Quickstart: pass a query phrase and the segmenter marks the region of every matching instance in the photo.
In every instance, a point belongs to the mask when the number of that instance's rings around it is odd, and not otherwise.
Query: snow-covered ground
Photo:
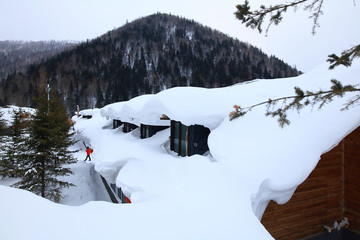
[[[287,95],[293,95],[295,86],[314,91],[329,88],[331,79],[338,79],[345,84],[356,84],[360,73],[360,62],[356,61],[351,68],[340,67],[329,72],[327,63],[310,72],[294,78],[269,80],[260,80],[218,89],[207,89],[186,87],[169,89],[158,94],[142,97],[122,103],[113,104],[92,112],[93,119],[83,119],[74,117],[76,137],[91,145],[94,150],[92,162],[81,162],[85,157],[84,149],[76,154],[80,162],[72,166],[76,174],[70,179],[79,186],[65,191],[68,197],[63,200],[67,205],[53,203],[25,191],[0,186],[0,239],[111,239],[115,238],[134,239],[255,239],[264,240],[272,238],[259,221],[269,200],[273,199],[281,203],[286,202],[300,183],[305,180],[317,163],[321,154],[328,151],[344,137],[359,125],[360,107],[354,107],[346,111],[339,111],[352,94],[336,99],[320,111],[311,107],[289,113],[290,126],[280,128],[276,119],[264,116],[264,107],[255,108],[244,117],[229,121],[228,116],[234,104],[245,106]],[[138,123],[155,123],[164,114],[187,125],[200,124],[212,129],[208,141],[210,152],[203,156],[180,157],[169,151],[169,140],[170,130],[166,129],[147,139],[140,139],[139,129],[124,134],[120,128],[112,130],[112,120],[102,116],[117,118],[123,117]],[[111,181],[115,182],[131,200],[133,204],[113,204],[106,201],[97,201],[103,196],[101,186],[94,181],[92,168]],[[79,143],[78,148],[84,148]]]

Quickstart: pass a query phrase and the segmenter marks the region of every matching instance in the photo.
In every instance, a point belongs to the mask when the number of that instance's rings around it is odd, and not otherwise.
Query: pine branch
[[[295,12],[300,6],[304,5],[303,10],[311,13],[309,18],[313,20],[312,34],[315,34],[318,27],[320,27],[319,20],[320,16],[323,15],[323,4],[324,0],[294,0],[289,3],[266,7],[263,5],[261,5],[259,10],[251,11],[249,1],[245,0],[245,4],[240,4],[236,6],[237,10],[234,14],[242,23],[245,23],[246,27],[250,27],[253,29],[257,29],[261,34],[262,30],[262,26],[267,15],[270,15],[269,22],[265,32],[266,36],[272,24],[278,25],[283,19],[282,14],[287,11],[288,8],[293,8]],[[332,54],[327,57],[329,57],[327,61],[330,62],[330,69],[332,69],[339,65],[350,66],[354,58],[360,57],[360,44],[347,50],[343,51],[341,55]]]
[[[307,6],[306,6],[304,10],[310,10],[314,9],[314,11],[312,15],[311,14],[310,19],[313,18],[313,22],[312,33],[314,36],[316,32],[316,28],[320,27],[319,20],[320,15],[323,15],[322,9],[323,5],[323,0],[318,0],[320,1],[315,1],[311,4]]]
[[[359,92],[354,98],[349,100],[346,104],[341,110],[347,110],[351,106],[360,101],[360,92],[360,88],[356,88],[352,85],[348,85],[344,86],[336,79],[331,80],[332,84],[331,89],[327,91],[320,90],[316,92],[306,91],[306,93],[298,87],[295,87],[295,95],[274,99],[270,99],[266,101],[261,102],[248,107],[243,108],[238,105],[234,105],[235,110],[229,114],[229,119],[232,120],[245,115],[254,108],[265,104],[267,109],[265,115],[268,116],[277,117],[280,127],[284,128],[283,127],[290,124],[289,120],[286,113],[290,110],[295,110],[300,111],[304,107],[310,105],[314,106],[318,104],[318,109],[320,109],[325,105],[331,102],[334,97],[343,97],[345,93],[350,92]],[[280,103],[282,103],[280,107],[274,110],[273,109]],[[293,100],[289,103],[286,103],[290,100]]]
[[[281,127],[291,124],[287,117],[286,112],[291,109],[295,109],[298,111],[305,106],[319,104],[319,109],[331,102],[335,96],[342,97],[347,92],[359,92],[360,90],[351,85],[343,86],[338,80],[331,80],[332,84],[331,90],[314,92],[307,91],[306,93],[299,88],[295,88],[296,95],[292,96],[284,97],[272,100],[272,99],[244,108],[237,105],[234,106],[235,110],[229,114],[230,120],[243,116],[253,109],[255,107],[263,105],[267,105],[266,115],[269,116],[278,117],[278,120]],[[262,30],[262,25],[266,16],[270,15],[269,23],[266,29],[266,34],[273,23],[276,25],[282,21],[282,15],[289,7],[294,9],[296,11],[300,6],[305,5],[303,10],[311,12],[310,19],[313,18],[313,24],[312,33],[316,34],[316,28],[320,27],[319,23],[319,19],[322,14],[323,4],[324,0],[293,0],[289,3],[266,7],[262,5],[259,10],[251,11],[248,0],[243,4],[236,5],[237,10],[235,13],[237,19],[241,20],[247,27],[256,28],[261,34]],[[341,55],[331,54],[327,61],[330,62],[330,70],[340,65],[343,65],[347,67],[351,66],[354,59],[360,57],[360,44],[347,50],[343,51]],[[342,110],[346,110],[350,107],[360,102],[360,92],[354,98],[350,99],[342,109]],[[270,110],[271,106],[273,108],[280,102],[282,102],[282,106],[275,110]],[[289,104],[286,102],[292,100]]]
[[[272,24],[278,25],[283,19],[282,14],[286,12],[289,8],[293,8],[295,12],[300,6],[311,0],[296,0],[289,3],[266,7],[263,5],[260,6],[260,10],[250,11],[249,0],[245,0],[245,4],[240,4],[236,6],[237,10],[234,14],[235,14],[236,18],[245,23],[246,27],[250,27],[253,29],[257,29],[261,34],[262,30],[262,25],[266,16],[270,15],[269,23],[265,31],[267,35],[269,29]],[[319,27],[319,17],[323,14],[322,10],[323,6],[323,0],[313,0],[311,3],[304,6],[304,10],[312,12],[312,15],[309,17],[314,19],[314,22],[312,32],[314,34],[317,27]]]
[[[330,58],[326,61],[330,62],[330,66],[329,69],[334,69],[336,66],[343,65],[347,67],[350,67],[354,58],[356,58],[360,57],[360,44],[358,45],[353,47],[349,49],[342,52],[340,57],[335,54],[332,54],[328,56]]]

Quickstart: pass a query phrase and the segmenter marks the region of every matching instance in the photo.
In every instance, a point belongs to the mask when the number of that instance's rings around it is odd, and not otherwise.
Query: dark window
[[[146,125],[141,124],[141,137],[142,139],[147,138],[151,137],[150,136],[150,127],[152,126]]]
[[[111,183],[110,186],[115,193],[116,190],[116,184],[115,183]]]
[[[127,133],[137,128],[138,127],[134,124],[129,123],[125,122],[123,124],[123,132],[126,133]]]
[[[126,198],[126,197],[123,192],[121,188],[117,188],[117,195],[121,202],[122,203],[127,203]]]
[[[171,150],[172,150],[178,153],[178,155],[185,156],[189,155],[188,154],[188,126],[184,125],[177,121],[172,121],[171,126],[172,126],[171,137]]]
[[[184,125],[177,121],[171,121],[171,132],[170,145],[170,149],[176,152],[181,156],[190,156],[195,154],[199,154],[201,155],[205,153],[205,152],[209,150],[207,145],[208,135],[210,134],[210,130],[204,126],[198,125],[194,125],[188,126]]]
[[[117,194],[120,200],[122,199],[122,193],[121,188],[118,188],[117,190]]]
[[[180,144],[179,146],[180,138],[180,123],[178,122],[174,122],[174,134],[173,138],[174,146],[173,148],[175,152],[179,153],[179,148]]]
[[[122,124],[123,123],[119,120],[114,119],[113,122],[113,129],[120,127]]]
[[[150,126],[147,125],[145,128],[145,138],[151,137],[150,136]]]
[[[182,124],[180,125],[181,131],[181,144],[179,152],[181,156],[187,156],[188,150],[187,152],[188,148],[188,127]]]
[[[141,137],[142,139],[151,137],[157,133],[158,132],[167,128],[169,127],[167,126],[157,126],[147,125],[141,124],[140,129],[141,127]]]
[[[209,129],[201,125],[193,125],[189,127],[188,135],[189,133],[189,142],[188,151],[190,155],[197,154],[203,155],[201,154],[203,154],[209,150],[207,142],[210,131]]]

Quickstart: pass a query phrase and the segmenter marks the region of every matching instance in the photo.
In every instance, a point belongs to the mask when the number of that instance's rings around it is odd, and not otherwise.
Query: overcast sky
[[[272,54],[303,71],[308,71],[325,62],[330,53],[340,54],[342,50],[349,48],[360,43],[360,0],[324,0],[324,14],[320,20],[320,27],[314,37],[311,33],[312,21],[308,19],[308,13],[299,10],[295,13],[291,10],[286,14],[285,22],[276,27],[272,27],[267,37],[254,30],[245,28],[234,16],[235,6],[244,0],[160,0],[17,0],[0,0],[0,40],[72,40],[81,41],[94,38],[123,25],[127,22],[158,12],[169,13],[191,19],[243,41],[258,47],[268,54]],[[251,3],[261,3],[266,5],[270,2],[285,2],[274,0],[250,0]]]

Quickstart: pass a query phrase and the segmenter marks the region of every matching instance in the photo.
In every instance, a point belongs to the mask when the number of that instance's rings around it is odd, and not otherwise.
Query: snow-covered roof
[[[79,114],[82,115],[92,116],[93,115],[100,111],[98,108],[93,108],[95,109],[86,109],[79,111]]]
[[[128,101],[111,104],[101,109],[101,116],[108,117],[133,123],[143,122],[154,123],[158,121],[164,113],[171,119],[180,121],[187,125],[200,124],[212,129],[217,128],[224,120],[228,118],[228,114],[233,110],[232,105],[237,104],[243,106],[247,106],[271,99],[289,95],[294,95],[294,87],[296,86],[306,90],[311,90],[316,91],[322,89],[326,89],[330,87],[330,80],[334,78],[338,79],[342,72],[348,72],[349,69],[338,69],[331,71],[326,70],[327,66],[326,64],[304,75],[298,77],[269,80],[255,80],[249,83],[239,84],[230,87],[222,88],[209,89],[193,87],[177,87],[169,89],[153,95],[145,95],[134,98]]]
[[[103,117],[111,118],[112,119],[121,120],[122,122],[126,122],[134,124],[139,126],[141,122],[142,124],[140,117],[139,119],[140,111],[146,102],[154,96],[150,94],[146,95],[142,95],[134,98],[128,101],[111,104],[102,108],[100,112]]]
[[[360,73],[360,61],[356,61],[351,68],[340,67],[330,71],[327,64],[298,77],[272,80],[257,80],[247,84],[240,84],[225,88],[209,89],[186,87],[173,88],[153,95],[136,98],[127,102],[113,104],[101,109],[101,115],[120,120],[124,117],[132,117],[139,122],[156,122],[164,113],[171,119],[182,121],[186,125],[199,124],[209,127],[211,131],[208,140],[210,154],[203,156],[179,157],[169,151],[169,129],[164,130],[147,139],[140,139],[138,129],[126,134],[117,129],[111,129],[111,121],[97,114],[90,120],[78,119],[74,128],[80,132],[83,139],[89,140],[94,149],[92,164],[98,172],[117,184],[132,201],[130,205],[114,205],[98,202],[92,202],[71,210],[71,218],[68,219],[69,209],[64,206],[55,205],[27,193],[1,188],[0,208],[3,216],[0,225],[7,229],[13,226],[7,219],[17,211],[11,198],[17,199],[22,210],[29,208],[29,213],[21,217],[21,223],[28,224],[42,206],[47,205],[46,212],[67,219],[60,231],[56,230],[59,224],[43,222],[43,229],[56,231],[53,239],[61,239],[62,234],[67,233],[67,239],[76,239],[80,236],[86,239],[94,239],[117,236],[130,239],[272,239],[259,220],[271,198],[279,203],[286,202],[299,184],[303,182],[315,167],[321,155],[331,149],[349,133],[360,125],[360,107],[356,106],[346,111],[340,110],[345,102],[353,96],[350,92],[342,98],[337,98],[320,110],[310,107],[287,113],[292,124],[281,129],[276,119],[265,117],[265,106],[257,107],[243,117],[230,121],[228,114],[233,110],[232,105],[238,104],[244,107],[267,100],[294,94],[294,87],[298,86],[305,90],[315,91],[329,88],[331,79],[337,79],[344,84],[357,84]],[[22,239],[30,236],[39,237],[32,228],[24,227],[28,231],[23,234],[17,231],[11,235],[12,239]],[[79,232],[79,223],[86,225],[86,231]]]
[[[151,122],[165,114],[171,119],[178,120],[187,125],[200,124],[213,130],[209,137],[210,154],[218,161],[222,161],[232,165],[244,175],[248,174],[251,168],[251,179],[259,179],[254,186],[267,189],[265,192],[280,192],[286,196],[275,196],[271,194],[267,197],[255,194],[252,199],[254,210],[260,218],[267,203],[271,198],[277,198],[278,202],[284,202],[290,197],[293,191],[308,175],[316,165],[322,153],[326,152],[336,145],[341,139],[358,126],[360,122],[357,114],[360,112],[360,108],[352,108],[347,111],[340,111],[347,99],[352,95],[348,93],[343,99],[336,99],[320,111],[315,107],[307,107],[299,113],[295,111],[288,113],[291,125],[281,129],[276,120],[269,117],[264,117],[265,106],[261,106],[254,109],[244,117],[230,122],[228,116],[234,104],[248,106],[271,99],[275,99],[284,96],[294,95],[294,87],[299,87],[305,90],[314,91],[331,88],[331,79],[336,79],[345,84],[357,84],[357,75],[359,71],[359,61],[351,68],[340,67],[330,71],[325,64],[306,74],[292,78],[269,80],[259,80],[244,84],[239,84],[226,88],[208,89],[192,87],[178,87],[163,91],[146,99],[137,112],[121,111],[121,114],[131,113],[143,122]],[[248,164],[243,168],[238,166],[243,160]],[[132,100],[138,102],[145,99],[140,97]],[[277,169],[287,169],[279,174]],[[259,163],[264,167],[259,168]]]

